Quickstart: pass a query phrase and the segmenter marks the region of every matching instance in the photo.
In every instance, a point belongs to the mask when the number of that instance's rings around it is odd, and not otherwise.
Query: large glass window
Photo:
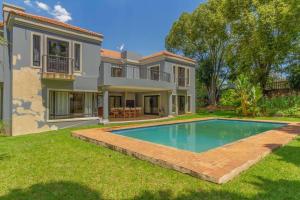
[[[32,56],[33,56],[32,58],[33,66],[41,66],[41,36],[39,35],[35,35],[35,33],[32,37]]]
[[[73,118],[92,117],[97,116],[98,108],[98,101],[97,103],[98,97],[97,99],[98,94],[96,93],[84,92],[77,92],[57,91],[50,91],[49,94],[49,119],[64,119]]]
[[[75,66],[75,71],[81,71],[81,45],[77,43],[75,43],[74,48],[74,60],[75,64],[74,68]]]

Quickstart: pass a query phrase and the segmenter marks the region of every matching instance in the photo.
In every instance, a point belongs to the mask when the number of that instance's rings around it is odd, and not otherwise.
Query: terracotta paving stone
[[[136,128],[181,123],[203,120],[216,119],[218,118],[199,118],[201,119],[178,120],[163,122],[154,122],[145,124],[120,126],[108,128],[99,128],[74,131],[73,136],[81,139],[86,140],[141,159],[169,168],[209,181],[220,184],[227,182],[254,164],[277,148],[286,144],[292,140],[298,135],[300,135],[300,123],[291,123],[286,126],[242,139],[235,142],[200,153],[191,152],[136,139],[123,136],[111,133],[110,131],[131,128]],[[229,119],[233,121],[238,119]],[[254,120],[245,120],[248,121],[256,121]]]

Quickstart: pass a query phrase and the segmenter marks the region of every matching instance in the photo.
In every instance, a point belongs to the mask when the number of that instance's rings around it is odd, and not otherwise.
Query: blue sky
[[[74,25],[78,26],[104,34],[104,40],[103,47],[109,49],[116,50],[124,45],[126,50],[134,51],[146,55],[159,51],[164,49],[164,40],[171,27],[173,22],[179,17],[182,12],[191,12],[204,0],[58,0],[42,0],[38,1],[32,0],[5,0],[5,2],[15,4],[24,7],[27,12],[54,18],[64,21]]]

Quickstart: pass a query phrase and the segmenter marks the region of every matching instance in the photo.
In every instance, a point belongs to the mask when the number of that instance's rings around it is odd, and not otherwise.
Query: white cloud
[[[24,0],[24,4],[26,4],[28,6],[32,7],[33,6],[31,0]]]
[[[53,12],[52,10],[51,15],[53,15],[55,19],[56,19],[62,22],[67,22],[71,20],[72,20],[71,14],[63,7],[59,4],[56,4],[54,7]]]
[[[40,9],[44,10],[45,11],[49,11],[50,9],[50,7],[45,3],[39,1],[35,1],[36,6]]]
[[[59,21],[63,22],[67,22],[71,20],[72,20],[71,13],[66,10],[63,6],[61,6],[59,2],[55,4],[53,8],[47,4],[41,1],[35,1],[33,5],[33,2],[30,0],[23,0],[24,4],[30,7],[33,7],[39,11],[40,10],[46,11],[47,13],[48,14],[52,16]]]

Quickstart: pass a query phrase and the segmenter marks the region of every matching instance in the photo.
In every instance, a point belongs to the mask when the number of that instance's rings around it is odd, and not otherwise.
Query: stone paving
[[[123,153],[144,160],[146,160],[158,165],[176,170],[208,181],[220,184],[227,182],[257,162],[270,153],[275,149],[280,147],[288,143],[300,134],[300,123],[290,123],[286,126],[249,137],[205,152],[199,153],[192,152],[161,145],[127,137],[111,133],[110,131],[123,129],[144,127],[179,123],[212,119],[222,119],[220,118],[199,118],[201,119],[178,120],[163,122],[156,122],[137,125],[130,125],[118,127],[89,129],[74,131],[73,136]],[[226,119],[229,120],[237,120],[235,119]]]

